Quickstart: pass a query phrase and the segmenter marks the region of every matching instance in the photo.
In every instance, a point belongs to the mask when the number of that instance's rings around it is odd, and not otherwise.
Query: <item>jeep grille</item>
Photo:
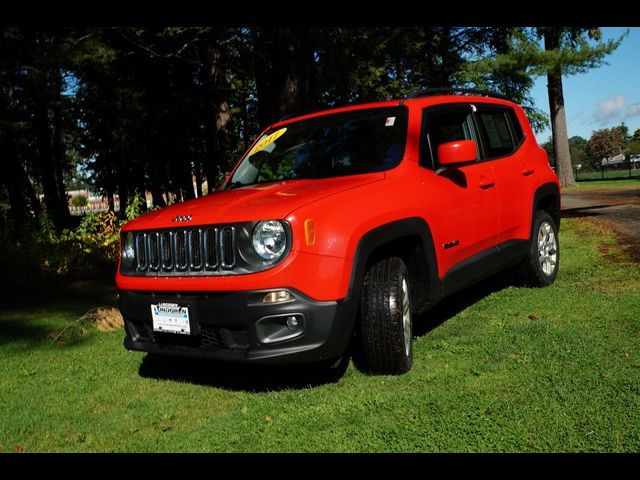
[[[180,229],[158,232],[134,232],[135,240],[136,272],[131,273],[142,275],[148,274],[165,275],[174,275],[213,274],[221,270],[233,270],[235,266],[237,253],[235,227],[226,226],[224,227],[205,227],[190,229]]]

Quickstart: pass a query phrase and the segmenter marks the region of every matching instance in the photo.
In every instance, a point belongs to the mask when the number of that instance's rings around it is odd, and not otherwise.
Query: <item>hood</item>
[[[137,230],[173,227],[180,225],[191,226],[271,219],[284,219],[296,209],[325,197],[381,180],[385,178],[384,172],[322,179],[303,179],[280,181],[254,185],[223,191],[217,191],[198,199],[191,200],[143,215],[127,223],[125,230]],[[191,221],[176,223],[172,220],[177,216],[191,216]]]

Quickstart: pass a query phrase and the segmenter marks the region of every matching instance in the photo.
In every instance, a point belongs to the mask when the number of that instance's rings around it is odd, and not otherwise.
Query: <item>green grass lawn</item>
[[[51,331],[59,330],[94,305],[114,303],[112,286],[62,285],[33,296],[22,307],[14,298],[14,306],[0,311],[0,451],[53,452],[172,451],[243,452],[491,452],[640,451],[640,267],[617,257],[603,255],[595,237],[580,218],[563,220],[561,270],[553,287],[528,291],[493,280],[459,294],[418,320],[414,369],[403,376],[365,376],[351,365],[337,382],[325,382],[316,370],[243,368],[189,361],[151,361],[142,354],[123,349],[123,332],[102,333],[93,327],[55,346],[47,336]],[[612,238],[606,238],[610,253],[616,251]],[[193,373],[180,375],[181,368]]]
[[[608,169],[604,171],[604,176],[601,171],[578,171],[577,175],[575,175],[575,168],[574,173],[577,181],[587,181],[599,180],[633,178],[637,179],[640,178],[640,169],[633,169],[629,170],[627,165],[627,169]]]
[[[640,176],[633,178],[625,178],[602,180],[582,181],[578,180],[576,187],[563,187],[563,191],[588,191],[593,190],[632,189],[640,186]]]

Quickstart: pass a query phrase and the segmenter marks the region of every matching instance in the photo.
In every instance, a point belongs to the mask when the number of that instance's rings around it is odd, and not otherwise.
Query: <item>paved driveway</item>
[[[639,187],[587,191],[573,190],[569,192],[563,192],[562,199],[562,217],[592,217],[606,224],[612,228],[621,246],[635,259],[640,261],[640,185]]]

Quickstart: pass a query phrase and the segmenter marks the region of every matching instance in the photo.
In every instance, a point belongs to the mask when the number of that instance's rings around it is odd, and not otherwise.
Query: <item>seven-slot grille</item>
[[[236,242],[235,227],[209,227],[173,230],[157,232],[134,232],[135,260],[136,269],[140,274],[144,272],[173,273],[198,273],[215,272],[221,270],[233,270],[236,263]]]

